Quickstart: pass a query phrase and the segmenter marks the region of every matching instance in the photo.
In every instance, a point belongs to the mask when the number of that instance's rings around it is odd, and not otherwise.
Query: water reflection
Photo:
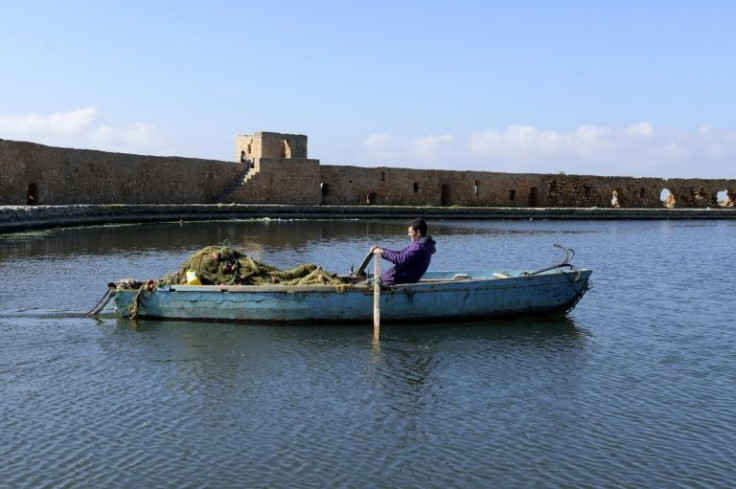
[[[290,378],[312,368],[324,368],[323,376],[333,377],[343,370],[343,364],[362,364],[361,370],[371,388],[381,392],[381,396],[396,401],[392,408],[410,413],[434,394],[432,390],[458,381],[463,375],[456,377],[454,373],[469,368],[474,371],[473,378],[477,377],[478,371],[503,365],[513,369],[514,364],[542,360],[561,369],[558,374],[569,381],[575,378],[589,333],[568,317],[501,319],[463,323],[441,323],[428,325],[394,324],[383,326],[377,349],[369,325],[267,325],[186,321],[122,320],[102,321],[103,327],[111,327],[116,339],[115,349],[139,349],[141,358],[153,358],[158,362],[196,364],[191,373],[201,384],[226,377],[243,368],[250,372],[243,386],[259,381],[252,376],[263,372],[263,365],[280,365],[281,375]],[[490,375],[477,388],[489,387]],[[490,368],[488,358],[493,358],[496,366]],[[480,361],[486,365],[475,365]]]
[[[12,486],[84,487],[93,479],[105,486],[328,487],[671,487],[683,481],[726,488],[735,476],[731,456],[734,437],[722,428],[733,424],[734,411],[731,282],[723,273],[734,260],[735,221],[699,223],[661,222],[514,222],[430,221],[439,243],[432,269],[542,267],[560,260],[555,242],[575,248],[577,264],[595,269],[596,286],[567,318],[530,318],[454,324],[384,324],[377,349],[373,349],[372,324],[287,326],[82,318],[72,313],[90,310],[111,279],[156,277],[175,270],[194,250],[226,239],[280,266],[310,261],[341,271],[362,260],[370,243],[406,244],[404,220],[392,222],[338,221],[271,222],[237,221],[64,229],[0,237],[0,393],[0,433],[8,434],[0,478]]]
[[[464,323],[440,323],[429,325],[394,325],[383,328],[380,340],[380,350],[374,352],[372,365],[376,374],[376,380],[386,380],[386,392],[406,394],[410,400],[416,397],[426,397],[426,390],[439,383],[440,379],[450,372],[463,369],[462,364],[472,365],[478,359],[494,358],[501,363],[543,357],[554,363],[556,355],[564,356],[566,360],[564,367],[574,367],[569,371],[559,373],[567,379],[575,377],[574,371],[583,351],[588,332],[578,327],[572,319],[566,317],[550,318],[499,319]],[[406,389],[396,389],[396,384],[404,385]]]
[[[0,261],[4,258],[58,255],[107,255],[120,253],[155,251],[161,252],[197,249],[204,246],[223,243],[226,239],[233,245],[248,251],[255,249],[277,251],[286,249],[291,250],[329,241],[353,243],[365,249],[375,240],[392,237],[403,243],[406,225],[402,221],[288,220],[259,219],[206,222],[181,222],[146,224],[126,224],[93,226],[81,228],[65,228],[0,235]],[[479,222],[432,221],[430,234],[438,235],[513,236],[547,233],[559,233],[559,228],[552,223],[502,222]],[[568,230],[569,233],[591,233],[590,229]]]
[[[394,324],[383,327],[378,349],[372,346],[371,326],[305,325],[294,326],[252,325],[179,321],[115,320],[113,327],[118,336],[113,348],[157,363],[176,373],[178,389],[195,390],[203,394],[211,390],[234,389],[241,396],[268,405],[285,396],[303,379],[309,379],[310,388],[332,392],[347,381],[343,376],[347,372],[360,372],[348,382],[361,392],[375,423],[388,418],[393,426],[401,425],[408,433],[418,433],[428,411],[463,409],[464,403],[475,405],[486,403],[488,408],[498,409],[507,404],[509,395],[525,398],[533,388],[558,393],[568,399],[575,399],[586,361],[585,344],[590,333],[569,318],[554,318],[532,318],[424,325]]]

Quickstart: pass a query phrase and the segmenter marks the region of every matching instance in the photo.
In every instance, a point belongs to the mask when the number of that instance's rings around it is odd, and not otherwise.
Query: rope
[[[96,315],[100,312],[105,308],[112,297],[111,291],[109,288],[100,300],[99,300],[97,304],[88,311],[84,316],[88,317]]]
[[[130,318],[135,320],[136,316],[137,318],[140,301],[141,295],[143,291],[143,290],[142,286],[137,292],[134,298],[133,304],[131,308],[131,313]]]
[[[579,282],[581,279],[581,274],[579,270],[577,270],[573,279],[568,272],[564,274],[570,283],[571,286],[575,292],[575,296],[570,306],[566,309],[566,313],[574,309],[585,293],[593,288],[592,280],[588,279],[582,286],[579,290],[575,285],[575,282]]]
[[[565,267],[574,268],[572,264],[568,263],[571,261],[575,254],[574,250],[570,248],[567,248],[559,244],[554,244],[554,247],[560,248],[564,251],[566,256],[564,260],[558,264],[545,268],[531,272],[524,272],[519,275],[525,277],[536,275],[550,270]]]

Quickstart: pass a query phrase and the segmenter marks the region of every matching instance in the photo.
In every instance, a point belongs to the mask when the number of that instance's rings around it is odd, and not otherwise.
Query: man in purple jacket
[[[395,266],[380,275],[383,285],[407,283],[415,283],[419,281],[429,267],[431,255],[435,253],[435,242],[432,237],[427,235],[427,223],[420,218],[412,221],[408,227],[408,235],[412,243],[402,250],[398,251],[383,249],[375,245],[371,246],[371,252],[393,263]]]

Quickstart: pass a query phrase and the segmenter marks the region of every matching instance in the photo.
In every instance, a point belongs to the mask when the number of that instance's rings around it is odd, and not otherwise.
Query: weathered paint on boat
[[[591,270],[573,268],[565,270],[557,268],[535,274],[519,271],[494,272],[490,271],[430,272],[418,283],[391,286],[381,291],[380,309],[382,322],[486,318],[517,315],[536,315],[564,312],[574,307],[588,288]],[[136,317],[208,320],[228,320],[264,322],[351,321],[369,322],[373,320],[373,287],[368,285],[330,286],[268,286],[173,285],[139,293]],[[138,290],[123,289],[111,292],[119,315],[130,317],[134,308]]]

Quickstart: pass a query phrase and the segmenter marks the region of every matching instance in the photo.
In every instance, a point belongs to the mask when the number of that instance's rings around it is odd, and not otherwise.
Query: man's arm
[[[388,250],[386,249],[382,250],[382,257],[396,265],[405,265],[410,264],[418,259],[421,256],[419,247],[413,244],[400,251]]]

